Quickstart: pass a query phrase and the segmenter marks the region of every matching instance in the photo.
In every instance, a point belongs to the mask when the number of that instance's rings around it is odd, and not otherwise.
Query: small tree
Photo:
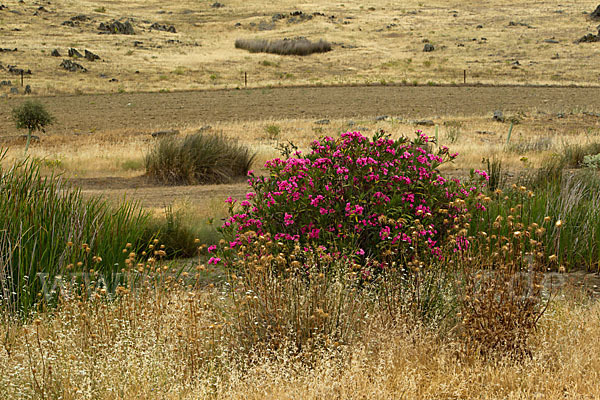
[[[54,121],[54,117],[49,113],[41,102],[37,101],[25,101],[23,104],[13,109],[13,120],[15,121],[17,129],[28,129],[27,142],[26,141],[25,155],[27,153],[31,138],[32,132],[39,131],[45,132],[45,127]]]

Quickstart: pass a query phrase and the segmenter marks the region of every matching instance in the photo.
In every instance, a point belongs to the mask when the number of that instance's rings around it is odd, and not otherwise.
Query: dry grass
[[[433,122],[437,125],[439,144],[448,146],[453,150],[459,152],[460,156],[450,167],[458,170],[481,166],[482,158],[495,157],[502,159],[504,167],[514,171],[534,167],[539,167],[547,155],[560,152],[570,144],[594,143],[600,141],[600,123],[597,118],[575,111],[558,120],[555,116],[533,111],[516,115],[520,122],[514,126],[508,146],[507,142],[510,123],[494,122],[490,116],[435,116]],[[144,170],[144,157],[155,141],[150,134],[127,130],[116,132],[105,132],[88,135],[42,135],[41,142],[32,144],[29,151],[30,156],[48,160],[49,167],[53,165],[72,177],[86,178],[119,177],[127,178],[141,175]],[[237,140],[257,155],[252,167],[260,173],[264,162],[279,155],[277,147],[290,141],[305,151],[313,140],[323,135],[336,136],[343,132],[357,130],[368,136],[381,128],[395,137],[412,135],[419,128],[431,137],[435,136],[436,127],[432,126],[418,126],[411,121],[392,117],[382,121],[376,121],[372,118],[348,120],[332,120],[328,125],[317,124],[312,120],[263,120],[214,123],[208,132],[218,133]],[[9,163],[22,157],[25,141],[17,139],[7,143],[10,148],[4,163]],[[182,129],[180,136],[184,136],[197,132],[201,126],[187,126]],[[264,133],[268,127],[278,127],[276,138]]]
[[[552,303],[532,341],[531,357],[516,361],[509,358],[485,359],[473,354],[463,354],[461,343],[421,326],[403,326],[383,329],[372,319],[361,341],[338,349],[317,352],[310,367],[284,348],[265,358],[233,352],[224,326],[214,306],[224,306],[219,293],[208,288],[198,291],[175,289],[134,296],[122,290],[120,300],[109,304],[101,300],[66,302],[54,316],[42,314],[29,325],[19,326],[4,321],[0,326],[0,334],[3,346],[0,350],[0,395],[4,398],[73,398],[122,399],[157,398],[182,399],[220,398],[228,399],[335,398],[476,399],[564,399],[597,398],[600,394],[597,382],[600,369],[600,303],[578,300],[572,295],[562,295]]]
[[[2,53],[2,63],[33,70],[33,75],[26,80],[38,94],[175,90],[243,86],[243,71],[248,73],[250,86],[280,85],[378,83],[462,83],[463,69],[468,71],[468,82],[524,84],[598,84],[598,76],[593,74],[595,62],[591,55],[596,47],[594,43],[577,45],[572,42],[590,32],[596,32],[596,24],[582,13],[594,11],[597,1],[566,2],[555,0],[545,2],[485,1],[404,1],[400,3],[350,0],[343,3],[328,0],[316,3],[284,1],[275,2],[231,0],[222,8],[210,8],[211,2],[183,1],[173,2],[143,1],[112,2],[101,8],[96,1],[75,0],[59,0],[44,6],[49,12],[37,11],[38,5],[6,0],[7,10],[0,11],[0,24],[3,28],[3,47],[20,49],[15,53]],[[333,44],[333,51],[301,58],[247,53],[234,47],[235,38],[275,39],[300,36],[313,40],[323,38]],[[101,61],[81,61],[90,72],[72,73],[58,68],[69,47],[90,50],[102,57]],[[132,19],[137,35],[98,35],[98,24],[123,17]],[[82,13],[93,19],[74,27],[62,26],[63,21]],[[148,29],[153,22],[174,25],[177,30],[175,34]],[[289,13],[297,9],[309,16],[320,12],[311,19],[292,22]],[[422,52],[425,39],[437,49],[429,53]],[[0,70],[1,78],[16,80],[16,76]],[[53,48],[58,48],[63,57],[50,57]],[[283,14],[287,17],[273,23],[272,15]],[[108,82],[115,77],[119,82]],[[143,42],[134,47],[134,41]]]

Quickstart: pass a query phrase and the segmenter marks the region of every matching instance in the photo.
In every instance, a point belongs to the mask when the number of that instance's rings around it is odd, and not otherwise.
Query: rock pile
[[[105,23],[100,23],[98,28],[101,34],[119,34],[134,35],[135,31],[132,25],[129,21],[122,22],[115,20],[114,21]]]
[[[62,63],[59,65],[63,68],[68,71],[73,72],[87,72],[87,69],[81,65],[68,59],[63,59]]]
[[[169,26],[162,24],[157,23],[153,23],[150,27],[150,30],[154,30],[161,31],[165,32],[176,33],[176,30],[174,26]]]

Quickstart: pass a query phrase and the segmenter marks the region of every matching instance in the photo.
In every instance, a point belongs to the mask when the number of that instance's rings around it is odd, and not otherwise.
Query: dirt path
[[[491,115],[497,108],[505,111],[536,110],[550,112],[567,112],[575,109],[592,111],[600,109],[600,88],[550,87],[446,87],[376,86],[366,87],[354,86],[350,87],[310,87],[179,92],[171,93],[134,93],[48,97],[40,98],[56,117],[56,124],[49,129],[51,133],[97,132],[138,130],[142,132],[160,129],[199,125],[218,121],[310,118],[356,118],[381,115],[398,116],[408,118],[421,118],[448,115]],[[10,114],[13,107],[23,101],[24,97],[18,97],[0,100],[0,132],[7,135],[16,133]]]

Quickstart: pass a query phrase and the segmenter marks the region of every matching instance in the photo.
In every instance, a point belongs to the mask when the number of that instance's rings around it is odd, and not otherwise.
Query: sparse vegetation
[[[328,42],[321,39],[316,43],[304,38],[299,39],[268,40],[264,39],[237,39],[235,42],[235,47],[241,49],[247,50],[253,53],[262,52],[283,55],[295,55],[304,56],[316,53],[321,53],[331,51],[331,44]]]

